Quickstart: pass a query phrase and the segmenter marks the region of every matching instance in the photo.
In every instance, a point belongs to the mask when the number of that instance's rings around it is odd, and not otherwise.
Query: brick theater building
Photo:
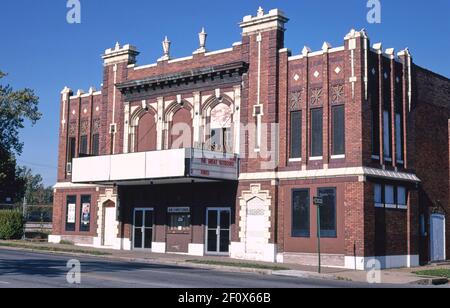
[[[163,56],[154,64],[139,66],[136,60],[139,53],[132,45],[117,45],[103,53],[103,83],[100,91],[75,92],[66,87],[62,92],[60,107],[58,182],[55,187],[53,242],[68,240],[80,245],[162,253],[180,253],[198,256],[219,255],[240,259],[317,265],[317,207],[313,201],[316,196],[321,198],[320,232],[324,265],[363,270],[374,257],[384,268],[414,266],[432,261],[444,260],[450,245],[449,189],[450,181],[449,157],[450,80],[415,65],[408,48],[399,52],[371,43],[365,31],[351,30],[345,37],[341,47],[333,47],[326,42],[318,52],[305,47],[300,55],[293,55],[284,45],[285,28],[288,18],[279,10],[264,12],[261,8],[255,16],[246,16],[241,23],[242,40],[223,50],[207,52],[205,30],[199,34],[200,46],[190,57],[175,59],[170,58],[170,41],[166,38],[163,43]]]

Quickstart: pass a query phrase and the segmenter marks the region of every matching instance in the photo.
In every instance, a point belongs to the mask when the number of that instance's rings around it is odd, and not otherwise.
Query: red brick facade
[[[208,208],[230,208],[233,217],[230,226],[230,256],[240,258],[314,264],[317,260],[317,209],[312,200],[322,188],[333,189],[334,210],[328,214],[334,222],[335,235],[321,240],[326,264],[336,266],[362,269],[370,258],[376,258],[383,267],[409,266],[430,261],[429,214],[449,212],[450,163],[449,156],[450,80],[416,66],[408,50],[397,53],[378,44],[372,46],[365,31],[352,31],[345,37],[342,47],[333,48],[326,42],[321,51],[313,52],[305,46],[301,55],[293,56],[284,46],[286,16],[281,11],[274,10],[244,18],[242,41],[223,51],[207,53],[200,51],[187,58],[171,60],[163,57],[155,65],[136,66],[137,50],[132,46],[117,46],[105,52],[102,91],[74,94],[69,88],[62,92],[58,176],[58,183],[55,188],[54,239],[71,238],[75,241],[100,246],[104,244],[105,204],[110,201],[117,205],[118,248],[131,248],[134,240],[134,208],[146,207],[154,209],[155,218],[153,241],[165,252],[199,252],[206,239],[208,230],[205,214]],[[104,156],[153,151],[170,150],[178,135],[171,130],[179,123],[187,124],[193,131],[186,148],[204,146],[208,138],[217,133],[209,130],[214,108],[224,102],[231,111],[232,151],[239,156],[239,181],[222,183],[228,194],[221,194],[221,183],[205,184],[201,179],[175,179],[157,184],[152,181],[72,183],[69,156],[70,138],[75,138],[75,157],[80,151],[81,136],[87,137],[87,154],[93,154],[95,134],[99,136],[99,155]],[[92,195],[91,228],[89,232],[65,232],[67,195]],[[293,190],[309,190],[309,236],[294,236]],[[167,208],[191,207],[191,232],[168,232]],[[293,143],[291,112],[301,112],[301,157],[290,158]],[[334,110],[344,108],[343,153],[333,153],[336,131]],[[321,157],[312,154],[314,110],[321,110]],[[450,218],[447,214],[447,250],[450,249]],[[164,199],[148,191],[170,193]]]

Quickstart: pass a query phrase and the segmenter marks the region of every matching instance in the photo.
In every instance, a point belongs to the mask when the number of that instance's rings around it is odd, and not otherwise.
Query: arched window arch
[[[211,149],[215,151],[232,152],[233,150],[233,112],[232,107],[224,103],[219,103],[211,110],[210,121],[210,131],[211,129],[210,139]]]
[[[146,112],[140,116],[138,120],[137,127],[135,142],[136,145],[135,148],[137,152],[142,152],[157,151],[157,125],[155,115],[150,112]]]
[[[169,149],[188,148],[192,147],[193,134],[192,127],[192,116],[191,112],[188,108],[182,107],[175,111],[172,117],[171,125],[169,133]]]

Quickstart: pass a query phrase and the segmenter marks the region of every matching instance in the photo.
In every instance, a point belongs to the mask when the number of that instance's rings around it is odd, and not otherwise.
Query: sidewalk
[[[46,248],[46,252],[73,255],[89,255],[114,261],[133,262],[176,265],[217,270],[219,271],[257,273],[267,275],[286,276],[307,279],[316,279],[339,280],[367,283],[369,277],[367,272],[332,268],[323,268],[321,274],[317,274],[317,267],[299,265],[297,264],[279,264],[238,260],[222,257],[207,256],[201,257],[191,256],[180,254],[163,254],[135,251],[120,251],[105,249],[98,249],[68,245],[41,243],[33,243],[18,241],[12,242],[0,241],[0,249],[23,249],[37,251],[41,251]],[[447,281],[439,278],[417,276],[414,272],[420,270],[443,268],[450,268],[450,263],[440,265],[440,267],[434,266],[424,267],[413,269],[400,269],[384,270],[380,272],[381,283],[386,284],[409,285],[426,285],[441,284]]]

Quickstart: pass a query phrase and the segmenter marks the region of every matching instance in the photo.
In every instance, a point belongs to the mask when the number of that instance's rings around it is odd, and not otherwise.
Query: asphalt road
[[[101,258],[89,257],[73,257],[69,256],[0,249],[0,288],[184,288],[234,288],[325,288],[342,287],[346,288],[367,287],[387,287],[382,285],[365,285],[349,282],[304,279],[255,274],[239,273],[231,273],[204,269],[154,264],[130,263],[106,260]],[[68,284],[66,277],[68,272],[67,262],[72,259],[78,259],[81,265],[81,284]]]

